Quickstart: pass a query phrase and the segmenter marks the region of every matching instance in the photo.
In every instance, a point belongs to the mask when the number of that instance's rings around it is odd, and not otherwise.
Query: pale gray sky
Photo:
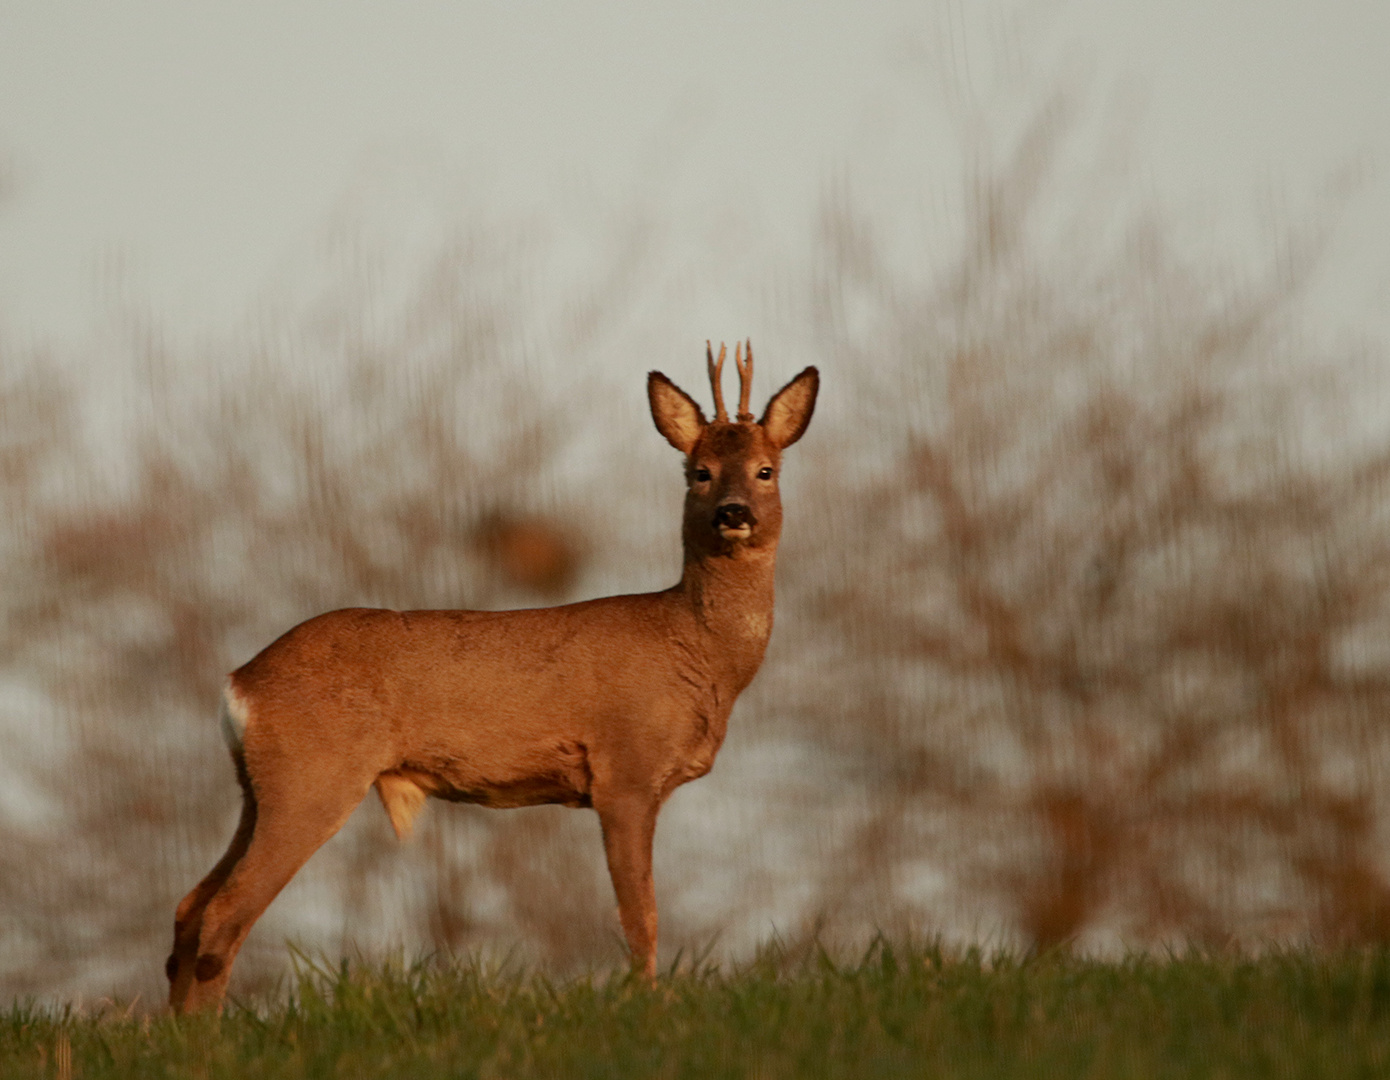
[[[546,222],[581,213],[618,215],[635,203],[667,222],[676,237],[769,261],[806,234],[826,187],[845,181],[888,220],[941,204],[934,190],[958,187],[961,116],[1016,110],[1058,76],[1076,80],[1095,103],[1133,121],[1126,161],[1136,192],[1170,207],[1193,236],[1233,249],[1315,208],[1329,177],[1350,164],[1365,174],[1336,246],[1319,311],[1337,325],[1383,333],[1390,325],[1390,5],[1376,0],[1120,0],[967,4],[960,0],[706,0],[700,3],[535,0],[403,3],[143,0],[0,0],[0,150],[9,192],[0,205],[0,326],[21,340],[81,338],[97,319],[114,280],[177,327],[224,328],[285,283],[338,216],[369,213],[384,231],[408,235],[451,213]]]

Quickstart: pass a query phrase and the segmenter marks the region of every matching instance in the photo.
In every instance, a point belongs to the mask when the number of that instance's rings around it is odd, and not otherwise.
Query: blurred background
[[[821,366],[824,390],[811,432],[788,456],[776,634],[712,774],[672,796],[656,835],[663,956],[749,957],[760,943],[857,945],[879,931],[1014,948],[1333,946],[1390,940],[1390,516],[1385,343],[1390,340],[1389,9],[1353,1],[1166,0],[626,3],[184,4],[0,3],[0,994],[161,996],[174,905],[226,848],[240,795],[214,720],[221,678],[298,620],[339,605],[512,608],[669,586],[679,573],[680,462],[649,425],[643,377],[659,367],[704,402],[703,341],[755,340],[758,403],[808,362]],[[242,951],[232,993],[268,988],[288,968],[287,940],[316,956],[479,949],[563,972],[624,961],[595,816],[556,808],[497,812],[433,802],[404,846],[372,797],[275,902]]]

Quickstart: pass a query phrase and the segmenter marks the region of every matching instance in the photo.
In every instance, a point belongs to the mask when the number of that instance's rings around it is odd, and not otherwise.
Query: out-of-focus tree
[[[999,166],[981,165],[973,187],[969,230],[959,262],[930,286],[912,287],[882,259],[871,225],[842,210],[828,216],[828,264],[815,306],[833,362],[860,394],[836,433],[819,432],[834,483],[821,486],[819,559],[786,560],[797,605],[821,616],[805,633],[834,641],[800,706],[861,794],[864,809],[824,867],[815,901],[829,919],[855,925],[873,908],[880,925],[940,926],[920,887],[931,874],[951,880],[960,912],[1039,947],[1071,942],[1390,940],[1390,883],[1384,854],[1390,655],[1382,645],[1390,612],[1390,448],[1321,422],[1351,404],[1299,336],[1297,299],[1317,261],[1318,235],[1292,239],[1265,275],[1220,277],[1186,268],[1149,221],[1090,251],[1075,236],[1050,247],[1036,219],[1057,200],[1053,157],[1067,130],[1056,110],[1045,110]]]
[[[1359,382],[1330,379],[1298,332],[1299,292],[1316,262],[1318,236],[1286,244],[1263,277],[1194,270],[1164,246],[1161,221],[1087,236],[1055,227],[1062,110],[1047,108],[999,165],[980,155],[960,255],[927,283],[914,282],[868,223],[843,207],[826,215],[826,260],[808,305],[827,379],[815,425],[788,469],[788,520],[773,648],[712,777],[677,797],[657,849],[666,946],[754,940],[795,911],[812,931],[947,930],[1039,944],[1384,940],[1390,936],[1390,879],[1384,857],[1390,609],[1389,450],[1342,417]],[[539,335],[526,277],[499,250],[448,244],[424,274],[386,286],[369,267],[298,315],[211,353],[165,343],[135,320],[126,343],[147,369],[134,436],[118,447],[91,445],[92,394],[39,360],[0,368],[0,684],[16,743],[0,761],[0,993],[119,987],[157,994],[176,900],[205,873],[232,835],[240,798],[212,719],[221,677],[302,618],[342,605],[495,607],[562,600],[580,589],[590,553],[622,561],[624,536],[650,515],[627,447],[589,436],[590,488],[563,452],[580,421],[572,388],[527,373]],[[550,807],[511,813],[433,806],[404,850],[371,805],[298,876],[247,943],[234,993],[284,970],[284,935],[311,946],[511,947],[555,967],[616,960],[621,954],[593,816]],[[604,306],[637,278],[637,243],[568,316],[567,334],[593,337]],[[739,805],[673,846],[681,800],[715,799],[732,772]],[[604,513],[603,545],[585,546],[586,504]],[[710,846],[738,817],[739,850]]]
[[[129,447],[95,448],[84,442],[79,394],[38,367],[0,387],[0,494],[7,512],[2,654],[12,691],[42,702],[55,727],[49,747],[24,761],[30,814],[2,816],[5,992],[54,992],[68,986],[140,988],[152,994],[172,929],[173,903],[208,870],[231,837],[240,797],[213,719],[222,676],[304,617],[344,605],[496,607],[556,600],[574,587],[584,555],[580,501],[554,482],[575,417],[523,364],[527,332],[508,287],[467,252],[450,248],[415,283],[398,309],[383,311],[348,288],[316,306],[304,327],[259,345],[260,356],[182,357],[135,321],[125,340],[147,376]],[[354,821],[301,890],[329,897],[290,906],[317,941],[327,925],[367,939],[385,907],[401,940],[444,947],[540,938],[537,956],[571,962],[609,948],[609,916],[597,885],[602,856],[572,868],[577,822],[541,812],[539,820],[447,810],[430,816],[421,841],[400,852],[376,807]],[[254,941],[246,986],[283,969],[284,921]],[[478,902],[488,885],[504,894],[484,912]],[[483,888],[461,887],[472,870]]]

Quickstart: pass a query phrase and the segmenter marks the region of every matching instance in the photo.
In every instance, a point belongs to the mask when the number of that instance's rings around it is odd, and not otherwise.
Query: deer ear
[[[648,378],[648,395],[653,420],[658,430],[674,448],[688,455],[706,426],[707,422],[701,410],[694,400],[660,372],[651,371]]]
[[[819,381],[818,370],[814,367],[808,367],[799,374],[771,398],[759,423],[770,441],[781,450],[797,441],[804,433],[812,417],[818,392]]]

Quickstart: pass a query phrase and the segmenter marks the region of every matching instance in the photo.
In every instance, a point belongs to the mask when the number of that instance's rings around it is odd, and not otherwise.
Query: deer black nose
[[[746,526],[751,527],[757,524],[757,520],[750,507],[744,504],[730,503],[719,506],[716,511],[714,522],[716,528],[723,528],[738,529]]]

